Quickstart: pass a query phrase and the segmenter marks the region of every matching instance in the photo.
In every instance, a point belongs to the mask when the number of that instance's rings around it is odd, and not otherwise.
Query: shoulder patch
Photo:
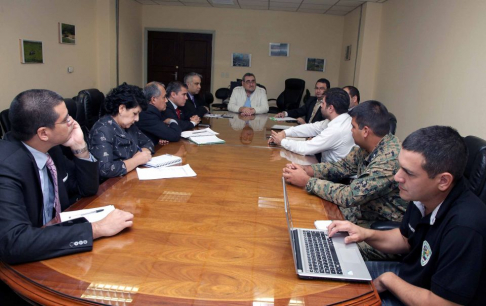
[[[429,244],[426,240],[424,240],[422,248],[421,261],[421,265],[424,266],[427,264],[430,259],[431,255],[432,257],[432,252],[431,248]]]

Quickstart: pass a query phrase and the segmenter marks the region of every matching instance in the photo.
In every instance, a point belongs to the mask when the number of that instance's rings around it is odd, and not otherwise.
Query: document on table
[[[274,125],[270,128],[272,129],[279,130],[284,130],[289,128],[292,126],[280,125]]]
[[[170,178],[193,177],[197,175],[190,166],[187,164],[183,166],[162,167],[156,168],[136,168],[139,180],[148,180]]]
[[[207,129],[203,129],[191,131],[185,131],[181,133],[181,137],[185,138],[194,137],[209,136],[216,135],[220,134],[214,131],[209,128],[205,128]]]
[[[190,141],[195,143],[199,145],[219,144],[224,144],[225,142],[225,141],[213,135],[209,135],[211,136],[206,136],[198,137],[200,136],[195,137],[193,136],[189,138]]]
[[[233,118],[233,116],[226,114],[209,114],[209,113],[204,115],[205,118],[218,118],[216,119],[223,118]]]
[[[61,212],[60,214],[61,222],[76,219],[81,217],[85,217],[91,223],[99,221],[106,217],[109,213],[115,210],[114,205],[109,205],[107,206],[100,207],[89,209],[84,209],[75,211]]]
[[[295,121],[296,123],[297,119],[290,117],[277,118],[275,117],[271,117],[268,119],[275,121]]]

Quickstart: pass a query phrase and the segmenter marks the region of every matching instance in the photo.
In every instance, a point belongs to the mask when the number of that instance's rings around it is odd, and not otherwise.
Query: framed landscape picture
[[[309,71],[313,71],[324,72],[325,70],[326,59],[313,58],[307,58],[306,63],[306,70]]]
[[[59,23],[59,43],[64,44],[75,44],[75,25],[67,24],[63,23]]]
[[[235,67],[251,67],[251,54],[239,53],[233,53],[232,56],[232,66]]]
[[[20,43],[21,63],[43,63],[43,50],[42,46],[43,46],[41,41],[36,41],[20,39],[19,42]]]
[[[283,56],[288,57],[289,55],[289,44],[287,43],[270,43],[269,51],[269,55],[272,56]]]

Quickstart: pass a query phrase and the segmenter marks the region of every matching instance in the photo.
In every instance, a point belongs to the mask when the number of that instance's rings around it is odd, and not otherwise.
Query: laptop
[[[282,177],[284,196],[285,210],[287,222],[296,272],[299,278],[308,279],[324,279],[354,281],[371,281],[371,277],[356,243],[345,244],[344,239],[348,234],[346,233],[337,233],[332,238],[328,238],[327,231],[312,229],[294,228],[293,225],[287,193],[285,179]]]

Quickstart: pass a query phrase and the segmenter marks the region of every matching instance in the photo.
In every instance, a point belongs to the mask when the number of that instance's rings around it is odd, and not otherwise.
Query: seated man
[[[169,101],[167,104],[166,110],[163,113],[163,120],[170,118],[176,120],[182,131],[191,130],[200,123],[200,117],[196,115],[190,117],[183,112],[182,108],[185,106],[187,98],[187,86],[177,81],[169,83],[166,95]]]
[[[380,220],[401,221],[406,208],[406,202],[399,197],[398,183],[393,181],[393,177],[399,169],[397,158],[400,150],[400,146],[398,138],[388,133],[389,129],[388,112],[385,106],[377,101],[366,101],[354,108],[349,114],[352,118],[352,133],[355,143],[360,147],[354,147],[346,157],[336,162],[325,162],[303,167],[292,163],[283,169],[283,175],[287,182],[306,189],[309,193],[313,193],[326,200],[338,205],[345,218],[350,221],[368,227],[375,221]],[[349,185],[333,182],[348,178],[354,175],[358,176]]]
[[[192,117],[194,115],[198,115],[201,119],[205,114],[209,113],[209,106],[205,101],[203,95],[200,95],[202,76],[194,72],[191,72],[184,77],[184,83],[188,86],[187,101],[185,105],[182,110],[188,117]]]
[[[228,106],[228,110],[234,112],[242,113],[244,115],[249,115],[267,113],[269,108],[266,92],[263,88],[258,87],[256,84],[256,80],[255,76],[251,73],[246,73],[242,79],[242,86],[235,87],[232,92]]]
[[[48,223],[56,223],[60,221],[60,212],[70,206],[69,199],[72,195],[91,196],[98,192],[98,163],[90,154],[81,129],[77,122],[69,115],[62,97],[52,91],[44,90],[28,90],[17,95],[10,106],[9,117],[12,127],[12,132],[6,134],[4,140],[0,140],[0,188],[2,213],[0,217],[0,260],[13,264],[39,260],[91,250],[93,245],[93,240],[105,236],[111,236],[132,225],[133,214],[119,210],[115,210],[102,220],[97,222],[76,224],[65,227],[51,226],[41,227]],[[59,145],[68,146],[75,156],[71,162],[64,156]]]
[[[151,139],[154,144],[165,144],[168,142],[175,142],[180,140],[182,130],[175,119],[169,118],[162,120],[162,112],[166,110],[167,104],[166,92],[164,84],[157,82],[149,82],[144,89],[144,94],[149,102],[147,110],[141,112],[139,116],[139,121],[135,123],[143,133]]]
[[[467,149],[463,139],[453,128],[442,126],[431,126],[414,132],[405,139],[399,157],[400,169],[395,176],[400,188],[400,196],[409,203],[400,228],[387,231],[376,231],[360,227],[345,221],[335,221],[327,228],[331,237],[338,231],[348,232],[350,236],[345,238],[346,243],[363,241],[386,253],[405,254],[401,263],[366,262],[375,286],[385,305],[396,305],[396,298],[408,305],[486,305],[486,296],[483,291],[486,285],[486,208],[484,203],[469,190],[467,181],[463,176],[467,160]]]
[[[298,124],[312,123],[324,120],[322,117],[320,110],[320,106],[323,99],[324,94],[326,90],[330,88],[330,83],[326,78],[321,78],[316,82],[315,89],[315,97],[310,97],[300,108],[292,110],[282,112],[278,113],[275,117],[279,118],[288,117],[297,118]],[[304,119],[300,117],[306,117]]]
[[[288,150],[303,155],[311,155],[321,153],[321,162],[334,162],[343,158],[348,154],[355,144],[351,132],[351,118],[348,114],[349,100],[348,94],[343,90],[339,88],[332,88],[325,92],[323,98],[320,109],[323,118],[328,120],[296,126],[277,133],[274,130],[269,140],[269,144],[273,143],[279,145]],[[306,141],[292,140],[286,139],[286,137],[314,137],[310,140]]]
[[[360,100],[360,93],[358,89],[356,87],[352,86],[349,85],[342,88],[349,94],[350,99],[349,110],[353,109],[355,107],[359,104]]]

